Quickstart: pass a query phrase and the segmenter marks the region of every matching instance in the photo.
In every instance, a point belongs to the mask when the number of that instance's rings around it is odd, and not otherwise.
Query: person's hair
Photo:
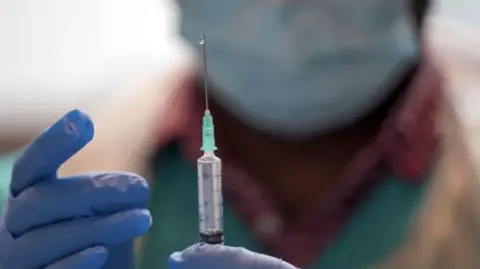
[[[408,0],[410,5],[412,9],[413,16],[415,21],[415,25],[416,25],[419,30],[423,27],[426,16],[427,18],[429,8],[431,4],[431,0]]]

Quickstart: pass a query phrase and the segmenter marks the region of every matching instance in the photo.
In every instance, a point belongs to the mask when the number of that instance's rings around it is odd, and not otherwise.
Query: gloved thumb
[[[80,252],[67,257],[44,268],[47,269],[100,269],[105,263],[107,259],[108,255],[108,251],[103,246],[99,246],[84,250]]]
[[[232,247],[221,245],[212,245],[200,243],[201,244],[196,244],[180,252],[176,252],[171,255],[169,259],[169,269],[204,269],[223,269],[225,268],[234,269],[297,269],[294,266],[274,257],[250,251],[244,248],[238,247]]]

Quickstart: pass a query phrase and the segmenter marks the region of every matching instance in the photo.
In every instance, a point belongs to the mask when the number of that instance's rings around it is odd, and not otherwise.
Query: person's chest
[[[300,252],[312,252],[316,253],[314,261],[307,268],[317,269],[330,268],[369,268],[375,264],[387,258],[389,254],[401,244],[425,192],[428,182],[412,184],[396,180],[392,173],[386,173],[385,176],[362,202],[358,206],[337,235],[322,250],[317,246],[292,242],[297,245],[288,246]],[[194,167],[182,157],[180,150],[174,145],[165,150],[155,163],[156,171],[151,197],[151,209],[153,217],[153,225],[147,237],[145,246],[141,256],[141,269],[156,269],[167,268],[166,261],[171,253],[182,249],[198,241],[197,175]],[[241,246],[254,251],[265,253],[265,249],[255,238],[269,229],[275,229],[272,220],[269,215],[259,216],[253,221],[254,225],[253,229],[242,220],[226,199],[224,207],[224,220],[226,245]]]

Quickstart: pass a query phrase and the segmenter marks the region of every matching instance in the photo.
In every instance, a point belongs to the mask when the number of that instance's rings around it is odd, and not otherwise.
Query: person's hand
[[[99,269],[105,264],[112,248],[128,245],[129,241],[146,232],[151,224],[151,216],[147,209],[148,199],[148,186],[144,179],[134,174],[117,172],[105,173],[92,173],[57,179],[57,169],[64,162],[88,143],[93,137],[93,124],[89,117],[79,111],[75,110],[66,115],[35,139],[14,165],[9,198],[0,225],[0,269],[26,269],[35,268],[58,269]]]
[[[262,254],[256,253],[240,247],[232,247],[221,245],[212,245],[200,243],[189,247],[181,252],[176,252],[171,255],[169,259],[169,268],[172,269],[234,269],[296,269],[296,267],[286,262],[276,258]]]

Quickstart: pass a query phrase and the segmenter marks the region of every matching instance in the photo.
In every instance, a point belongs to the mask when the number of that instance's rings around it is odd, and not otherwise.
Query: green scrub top
[[[370,268],[375,264],[386,259],[391,252],[401,244],[414,218],[419,204],[426,190],[428,183],[409,184],[397,179],[395,175],[391,175],[384,180],[358,208],[349,223],[334,243],[319,256],[311,269],[353,269]],[[151,184],[151,195],[150,208],[153,218],[153,224],[145,239],[142,250],[137,255],[137,269],[168,269],[167,262],[169,256],[172,252],[182,250],[198,241],[197,184],[196,169],[189,164],[182,156],[176,144],[171,144],[162,151],[153,161],[155,172],[155,177]],[[224,208],[224,223],[226,244],[234,246],[241,246],[253,251],[262,252],[261,248],[242,224],[226,202]],[[6,156],[0,159],[0,194],[2,198],[7,197],[10,178],[14,160],[14,156]]]

